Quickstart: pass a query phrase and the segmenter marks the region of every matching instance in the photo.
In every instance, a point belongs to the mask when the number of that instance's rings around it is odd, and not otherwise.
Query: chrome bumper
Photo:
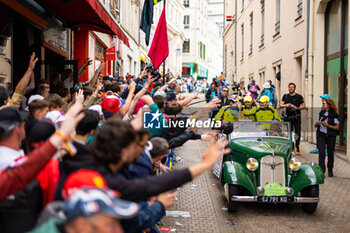
[[[257,202],[257,196],[237,196],[233,195],[231,198],[232,201],[241,202]]]
[[[233,195],[231,198],[232,201],[239,202],[257,202],[257,196],[239,196]],[[294,197],[294,203],[318,203],[319,199],[318,197]]]
[[[318,197],[294,197],[294,202],[297,203],[318,203],[319,199]]]

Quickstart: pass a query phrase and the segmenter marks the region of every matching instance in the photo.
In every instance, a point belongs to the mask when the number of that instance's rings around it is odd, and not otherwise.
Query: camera
[[[147,65],[146,66],[146,70],[147,72],[151,72],[152,76],[152,78],[156,78],[155,82],[156,81],[157,81],[162,77],[160,73],[155,70],[153,64],[149,64]]]

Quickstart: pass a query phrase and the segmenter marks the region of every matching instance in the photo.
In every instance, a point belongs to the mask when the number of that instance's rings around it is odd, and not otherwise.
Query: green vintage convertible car
[[[239,202],[278,203],[301,203],[303,210],[308,213],[312,213],[316,210],[319,199],[319,185],[324,183],[324,178],[323,173],[320,167],[312,162],[308,163],[301,163],[298,158],[293,157],[292,148],[292,136],[289,123],[263,122],[234,122],[233,125],[233,132],[228,135],[229,145],[231,149],[231,153],[224,156],[222,160],[214,167],[213,172],[221,181],[225,196],[228,202],[228,212],[236,212],[238,207]]]

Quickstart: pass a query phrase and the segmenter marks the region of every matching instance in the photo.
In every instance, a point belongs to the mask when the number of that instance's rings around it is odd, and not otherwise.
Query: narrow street
[[[227,206],[215,176],[210,172],[205,173],[190,183],[184,186],[178,191],[177,199],[174,206],[169,210],[176,211],[182,211],[191,213],[189,218],[177,217],[166,217],[162,220],[163,224],[162,227],[169,227],[176,230],[176,232],[210,232],[214,233],[221,232],[326,232],[350,232],[350,198],[349,194],[350,186],[350,164],[336,156],[335,160],[334,177],[330,178],[326,176],[324,184],[320,186],[320,202],[316,211],[313,215],[305,214],[299,204],[287,205],[270,205],[246,203],[241,204],[237,213],[231,214],[226,210]],[[207,146],[207,142],[197,141],[189,141],[181,147],[175,150],[175,154],[182,159],[175,166],[175,168],[181,168],[190,166],[200,161],[203,152]],[[309,161],[318,162],[318,155],[312,154],[308,154],[310,150],[314,149],[314,145],[302,141],[301,148],[301,155],[297,156],[303,162]]]

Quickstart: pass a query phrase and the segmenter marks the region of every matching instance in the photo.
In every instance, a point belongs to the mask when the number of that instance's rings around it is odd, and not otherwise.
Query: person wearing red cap
[[[171,192],[172,193],[166,193],[159,195],[158,200],[151,205],[150,206],[145,203],[141,203],[138,206],[139,210],[127,219],[121,219],[121,225],[124,231],[128,233],[137,233],[153,225],[160,220],[161,217],[165,215],[165,209],[169,207],[174,203],[175,197],[175,193]],[[94,190],[101,189],[108,191],[117,197],[121,197],[117,191],[108,190],[107,184],[102,175],[95,171],[86,169],[81,169],[69,175],[64,185],[62,192],[64,199],[69,201],[77,192],[88,189]],[[65,210],[65,217],[72,220],[72,216],[80,215],[73,208],[68,211],[65,207],[66,203],[62,202],[54,202],[45,208],[38,221],[38,225],[42,225],[37,229],[32,232],[53,232],[49,229],[56,229],[63,225],[63,228],[68,232],[66,227],[67,225],[60,214],[61,210]],[[103,206],[98,206],[102,209],[103,209]],[[136,206],[136,203],[132,204]],[[127,203],[129,202],[123,201]]]

